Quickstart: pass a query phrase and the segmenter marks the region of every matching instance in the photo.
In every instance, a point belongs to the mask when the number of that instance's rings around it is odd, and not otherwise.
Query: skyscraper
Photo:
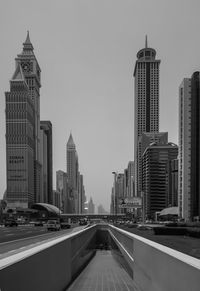
[[[48,203],[52,204],[52,200],[53,182],[53,158],[52,139],[52,123],[49,121],[40,121],[40,129],[43,133],[43,137],[45,141],[45,145],[43,142],[43,148],[42,146],[43,154],[43,162],[40,161],[42,165],[42,168],[43,176],[45,176],[46,182],[46,187],[47,193],[46,197],[45,202]],[[44,166],[46,170],[44,172]],[[44,183],[43,186],[44,188]]]
[[[78,156],[76,151],[76,147],[71,133],[67,143],[66,153],[67,161],[67,171],[68,179],[69,193],[70,205],[71,203],[70,210],[71,208],[70,212],[73,213],[77,213],[78,211],[78,165]]]
[[[172,143],[158,143],[156,142],[151,144],[147,147],[142,156],[143,161],[142,165],[143,167],[142,188],[144,195],[144,205],[145,215],[147,219],[155,219],[155,213],[164,209],[168,207],[171,194],[169,192],[171,189],[169,181],[171,177],[170,165],[172,160],[177,159],[178,151],[178,146]]]
[[[124,175],[125,174],[121,173],[114,172],[114,182],[112,190],[111,199],[111,203],[113,203],[114,204],[110,207],[114,210],[114,214],[118,214],[122,212],[123,210],[120,208],[121,200],[125,198],[124,188],[125,190],[124,183]]]
[[[56,206],[56,207],[60,209],[61,207],[61,195],[59,191],[55,190],[53,190],[52,197],[52,204]]]
[[[98,205],[97,209],[97,213],[100,214],[107,214],[108,213],[104,208],[101,203],[100,205]]]
[[[36,199],[37,196],[40,196],[41,190],[41,164],[39,161],[39,154],[40,146],[39,142],[40,128],[40,86],[41,88],[40,79],[40,75],[41,71],[38,63],[33,51],[33,46],[30,40],[29,33],[27,33],[27,38],[23,44],[23,48],[22,53],[17,56],[16,61],[16,66],[17,70],[23,72],[23,76],[21,77],[25,82],[28,89],[28,93],[32,101],[33,107],[31,110],[31,120],[33,115],[33,128],[27,124],[27,128],[22,131],[23,126],[25,126],[25,122],[21,121],[19,116],[18,124],[16,124],[16,120],[12,120],[13,127],[19,126],[18,133],[21,131],[21,137],[17,140],[15,136],[15,131],[10,132],[10,140],[7,139],[6,142],[14,145],[17,150],[22,143],[23,134],[24,136],[28,133],[28,139],[31,139],[26,142],[29,148],[31,143],[31,150],[33,150],[33,156],[34,170],[32,174],[32,169],[29,165],[28,175],[28,179],[33,179],[34,187],[34,194],[29,195],[28,204],[33,203]],[[15,103],[11,109],[12,111],[15,106],[15,111],[16,115],[20,109],[21,115],[27,108],[22,106],[22,101],[16,98]],[[20,93],[18,89],[14,86],[17,93],[13,93],[13,96]],[[30,108],[26,115],[30,114]],[[19,123],[22,125],[20,129]],[[17,189],[17,186],[14,188]],[[21,102],[18,104],[16,103]]]
[[[5,92],[6,102],[6,147],[7,193],[6,197],[8,206],[12,208],[19,207],[27,208],[35,201],[34,188],[34,153],[35,149],[34,130],[34,104],[20,64],[17,64],[15,72],[10,82],[10,92]]]
[[[140,197],[141,193],[141,180],[139,177],[139,173],[142,169],[141,160],[141,150],[138,145],[139,138],[143,132],[159,132],[159,70],[160,60],[156,60],[156,52],[153,48],[149,48],[147,42],[147,38],[146,36],[145,48],[141,49],[137,54],[137,60],[135,66],[134,72],[135,84],[135,107],[134,144],[135,173],[135,195]]]
[[[142,156],[145,150],[150,144],[154,142],[161,143],[167,143],[168,141],[168,133],[166,132],[143,132],[140,136],[138,140],[138,150],[140,154],[140,158],[138,161],[138,184],[140,189],[141,189],[142,181]]]
[[[60,193],[61,201],[61,209],[64,213],[68,213],[69,211],[68,206],[69,208],[68,193],[68,182],[67,173],[63,171],[59,170],[60,171],[56,171],[56,191]]]
[[[36,197],[35,201],[38,203],[40,202],[44,203],[48,203],[48,186],[47,188],[48,182],[48,176],[47,157],[47,137],[44,131],[44,130],[41,129],[40,132],[40,147],[39,156],[39,160],[41,164],[41,189],[40,193],[36,193]]]
[[[135,176],[134,178],[135,168],[134,163],[133,161],[129,161],[128,166],[128,191],[127,195],[129,198],[134,196],[134,180]]]
[[[186,77],[182,82],[179,89],[179,175],[178,198],[179,209],[180,213],[180,217],[184,218],[186,221],[195,219],[200,217],[200,162],[199,154],[200,150],[200,119],[199,115],[200,109],[199,101],[200,97],[200,72],[195,72],[190,79]]]
[[[191,78],[191,218],[194,219],[200,219],[200,72],[194,72]]]
[[[78,212],[79,214],[84,213],[84,204],[86,200],[85,191],[85,189],[83,181],[83,175],[78,172]]]
[[[178,206],[178,159],[175,159],[170,161],[169,172],[170,177],[169,182],[169,200],[168,202],[169,206]]]
[[[115,203],[116,205],[115,200],[115,189],[114,184],[111,190],[111,195],[110,210],[110,214],[115,214],[116,212]]]
[[[90,197],[90,199],[88,203],[88,214],[94,214],[95,212],[95,205],[94,205],[92,197]]]

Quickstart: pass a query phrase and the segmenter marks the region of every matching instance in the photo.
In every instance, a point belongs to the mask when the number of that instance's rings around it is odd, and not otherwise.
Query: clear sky
[[[22,50],[22,44],[26,38],[27,29],[30,33],[30,37],[34,50],[42,71],[42,83],[40,105],[41,120],[51,120],[53,127],[53,162],[54,184],[55,189],[55,174],[57,170],[66,170],[66,144],[71,131],[75,142],[79,158],[80,171],[83,175],[87,198],[92,197],[95,204],[102,204],[108,211],[110,204],[110,198],[113,179],[112,171],[122,172],[127,166],[129,160],[133,160],[134,128],[134,87],[133,72],[138,50],[144,47],[146,33],[148,37],[148,45],[157,50],[157,58],[161,59],[160,72],[160,131],[169,131],[169,141],[178,143],[178,88],[183,78],[188,77],[195,71],[200,70],[200,19],[199,15],[200,7],[200,0],[61,0],[31,0],[0,0],[0,87],[1,91],[0,108],[0,199],[4,193],[6,186],[5,123],[5,99],[4,92],[9,90],[9,82],[14,72],[15,64],[14,59]]]

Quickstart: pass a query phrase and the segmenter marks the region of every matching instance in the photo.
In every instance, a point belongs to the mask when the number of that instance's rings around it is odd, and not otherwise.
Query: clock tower
[[[39,160],[39,147],[40,139],[39,141],[40,127],[40,89],[41,85],[40,78],[41,70],[38,63],[33,51],[34,49],[29,36],[29,32],[27,32],[27,36],[25,41],[23,44],[23,49],[21,54],[19,54],[15,60],[16,62],[16,67],[21,66],[25,80],[28,86],[29,93],[33,102],[34,106],[34,138],[35,142],[34,157],[34,184],[35,200],[37,203],[41,190],[41,164]]]

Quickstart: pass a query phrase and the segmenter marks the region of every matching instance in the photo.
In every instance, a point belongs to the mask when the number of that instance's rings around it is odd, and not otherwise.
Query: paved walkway
[[[81,273],[73,283],[67,290],[68,291],[127,291],[139,291],[135,286],[134,282],[127,272],[124,269],[118,260],[115,259],[111,251],[98,250],[95,256],[88,265]]]

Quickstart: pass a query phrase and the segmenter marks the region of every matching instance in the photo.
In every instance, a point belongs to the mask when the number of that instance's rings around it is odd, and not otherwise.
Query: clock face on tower
[[[31,70],[31,63],[29,62],[23,62],[22,61],[21,66],[23,70],[23,71],[29,73]]]

